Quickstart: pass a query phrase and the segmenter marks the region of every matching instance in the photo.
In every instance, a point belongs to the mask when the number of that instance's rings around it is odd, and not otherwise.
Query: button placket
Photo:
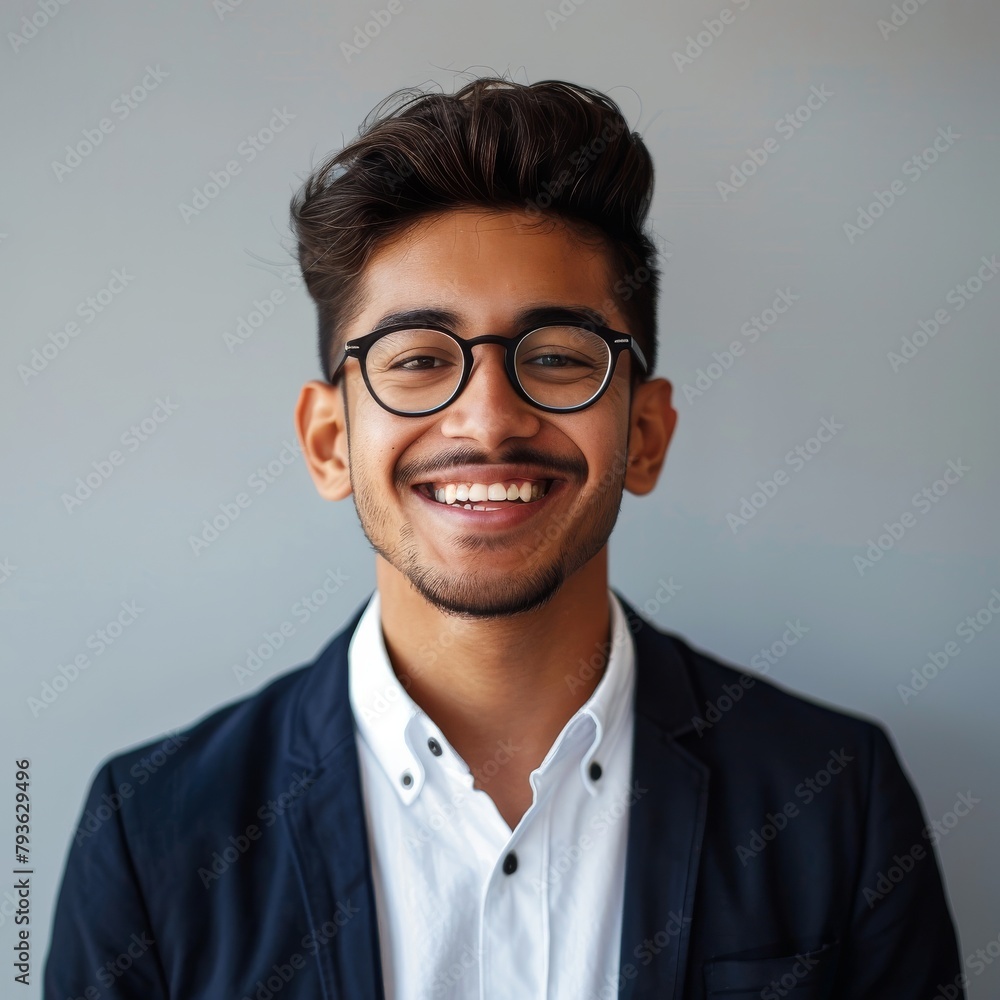
[[[544,836],[545,819],[541,819],[507,843],[497,858],[497,862],[482,899],[482,997],[507,996],[544,996],[548,962],[545,944],[547,927],[541,899],[531,878],[538,864],[539,837]]]

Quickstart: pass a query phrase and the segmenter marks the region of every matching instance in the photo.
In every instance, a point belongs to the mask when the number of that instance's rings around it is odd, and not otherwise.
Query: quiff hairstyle
[[[617,103],[599,91],[553,79],[528,85],[496,77],[476,78],[451,96],[407,87],[388,96],[366,118],[356,139],[321,164],[307,179],[291,202],[291,221],[305,284],[317,307],[320,366],[327,381],[342,349],[341,329],[364,307],[362,281],[365,267],[378,248],[430,214],[466,207],[522,210],[543,223],[560,220],[583,242],[607,251],[611,272],[605,307],[614,304],[622,310],[647,359],[651,376],[656,364],[656,306],[660,275],[655,247],[644,228],[653,193],[653,161],[639,134],[631,131]],[[637,365],[633,365],[634,382],[643,378]]]

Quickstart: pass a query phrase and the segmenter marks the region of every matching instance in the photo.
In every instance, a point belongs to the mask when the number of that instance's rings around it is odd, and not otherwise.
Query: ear
[[[672,405],[672,384],[662,377],[639,383],[634,392],[631,406],[630,423],[629,462],[625,479],[625,488],[635,495],[645,495],[652,491],[657,482],[676,423],[677,414]]]
[[[326,500],[341,500],[351,494],[352,490],[344,399],[340,389],[325,382],[314,380],[304,384],[297,402],[294,415],[296,431],[307,467],[320,495]]]

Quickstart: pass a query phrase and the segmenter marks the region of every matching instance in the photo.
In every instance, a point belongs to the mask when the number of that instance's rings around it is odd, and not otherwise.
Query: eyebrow
[[[601,326],[608,326],[607,317],[599,311],[585,305],[547,304],[523,309],[513,316],[511,325],[521,330],[552,322],[564,322],[568,320],[582,320]],[[424,307],[391,312],[382,316],[371,330],[376,332],[384,328],[404,324],[439,326],[455,329],[463,325],[462,318],[455,312],[443,308]]]

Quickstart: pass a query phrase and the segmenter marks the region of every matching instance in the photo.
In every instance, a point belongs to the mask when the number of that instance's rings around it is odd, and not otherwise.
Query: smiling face
[[[577,572],[607,572],[603,551],[616,520],[624,487],[646,493],[655,483],[672,426],[668,384],[661,379],[639,386],[630,415],[630,354],[621,354],[607,392],[590,408],[570,413],[545,413],[519,397],[507,378],[500,344],[476,345],[471,376],[461,395],[442,411],[419,417],[398,416],[380,407],[366,388],[357,359],[347,361],[339,387],[309,382],[298,402],[297,425],[310,470],[322,495],[333,500],[351,494],[365,535],[386,564],[442,612],[473,618],[508,616],[541,607]],[[529,311],[543,309],[588,310],[601,316],[603,325],[630,333],[627,321],[608,294],[612,282],[606,253],[584,242],[558,221],[541,228],[521,212],[460,209],[429,216],[380,248],[365,270],[363,309],[342,332],[340,343],[370,332],[391,314],[417,309],[447,311],[455,321],[444,326],[464,340],[488,333],[512,336],[532,324],[522,321]],[[642,451],[641,469],[631,474],[627,451],[630,442]]]

